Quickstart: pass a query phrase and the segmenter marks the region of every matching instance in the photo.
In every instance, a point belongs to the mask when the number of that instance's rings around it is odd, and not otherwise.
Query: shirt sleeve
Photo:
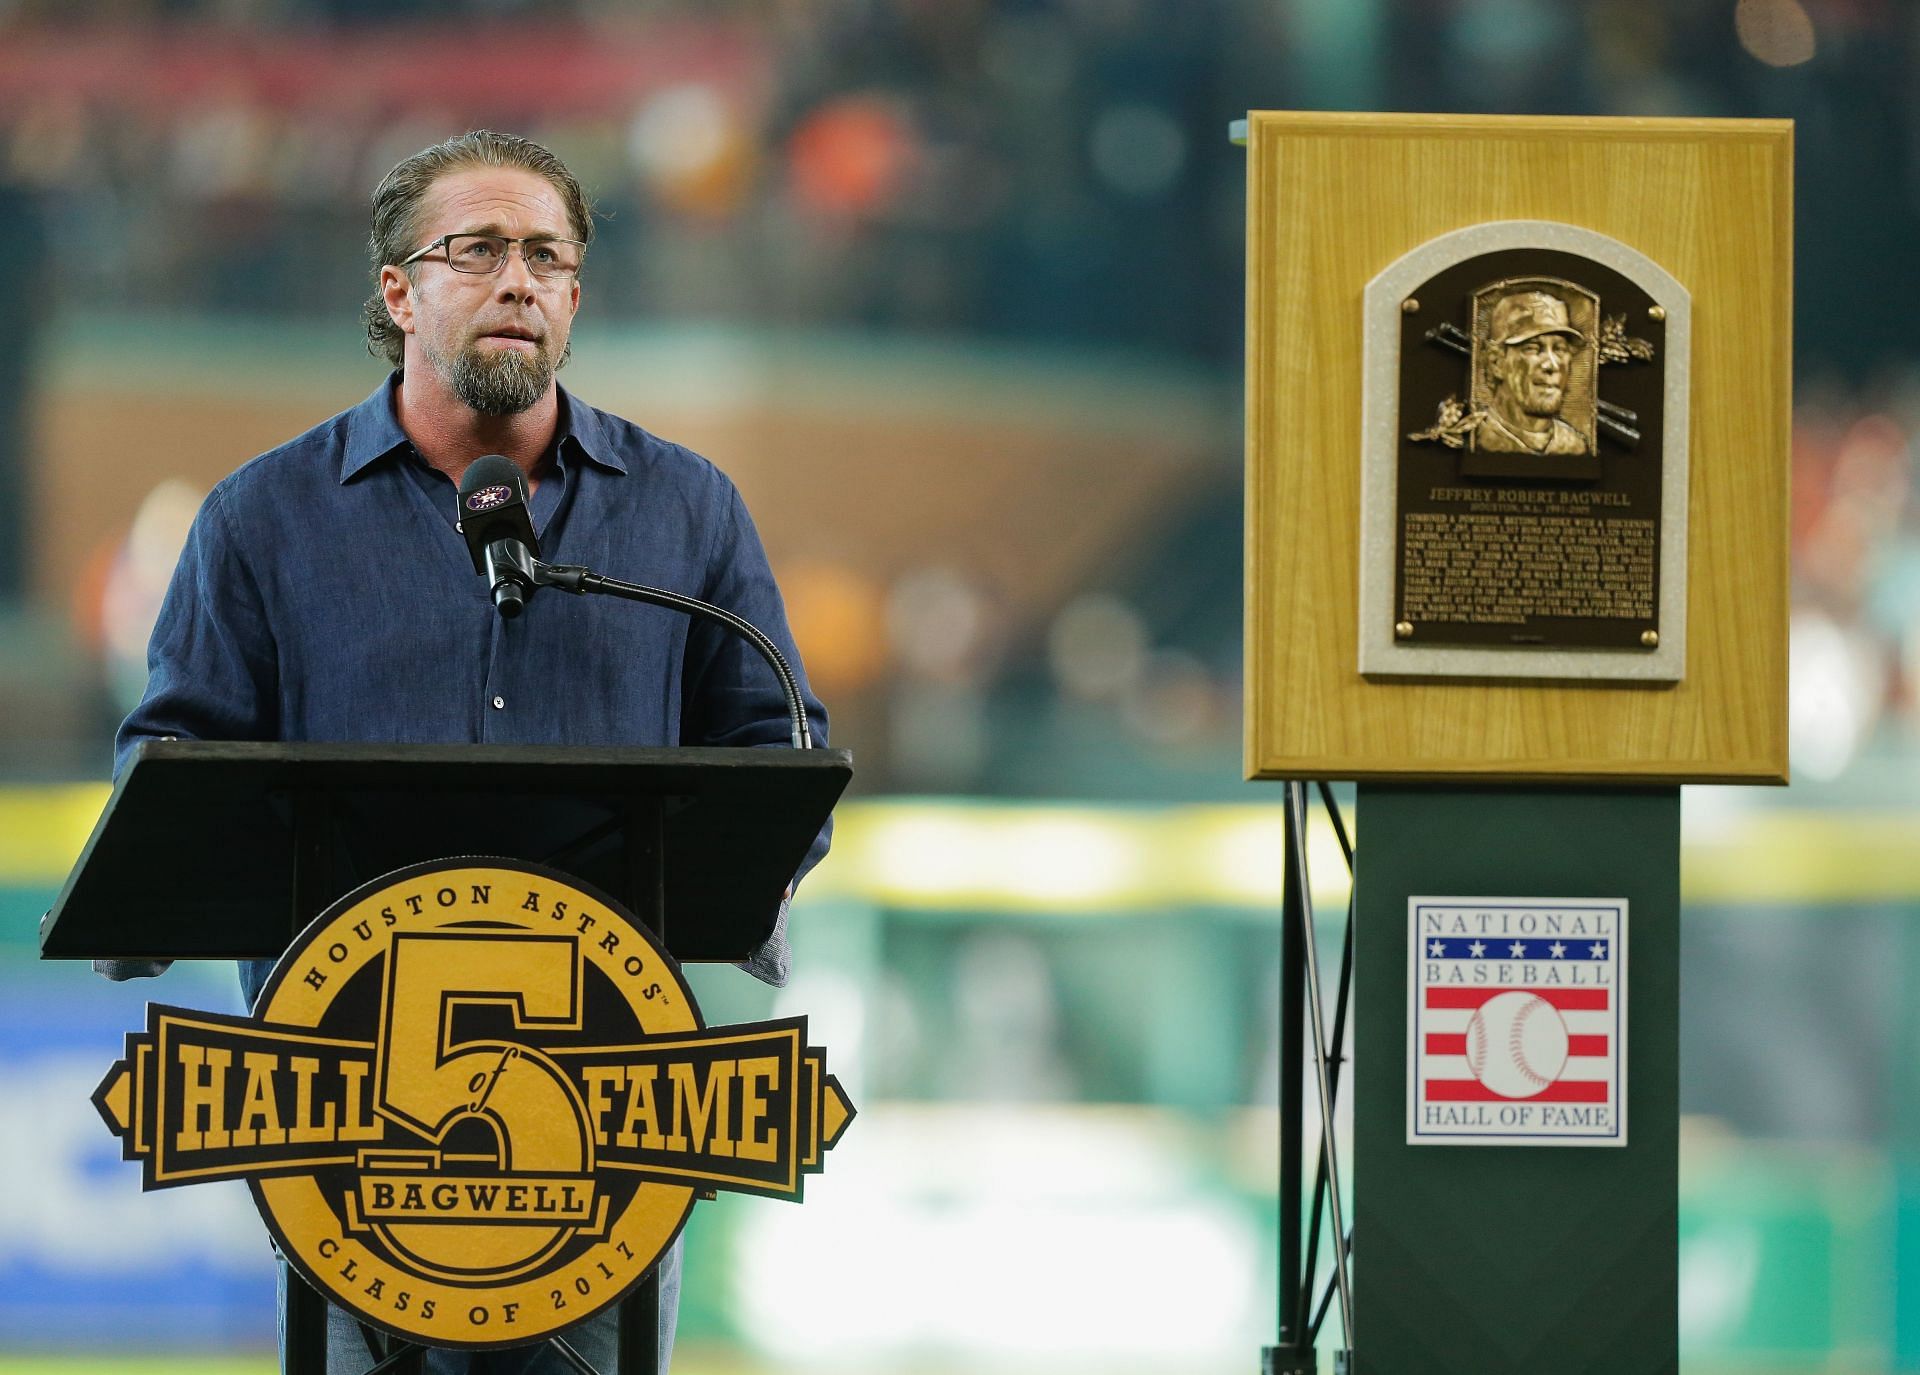
[[[116,777],[140,740],[162,737],[223,740],[260,740],[276,738],[278,714],[277,656],[260,589],[236,537],[225,485],[216,488],[197,514],[164,600],[148,647],[148,682],[141,702],[123,722],[115,742]]]
[[[697,618],[689,628],[683,678],[682,743],[696,745],[789,747],[790,730],[785,698],[774,671],[744,639],[709,621]],[[810,688],[786,618],[784,604],[756,529],[732,482],[723,482],[722,510],[707,565],[703,599],[730,610],[763,631],[786,657],[798,680],[814,746],[827,744],[828,713]],[[794,880],[796,884],[828,851],[832,827],[831,818],[814,841]],[[774,940],[784,946],[783,932],[777,931]]]

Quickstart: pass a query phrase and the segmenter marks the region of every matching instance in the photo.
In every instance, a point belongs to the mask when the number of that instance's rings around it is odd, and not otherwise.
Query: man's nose
[[[525,256],[525,245],[517,243],[508,245],[506,256],[497,274],[496,292],[502,299],[521,300],[532,298],[537,288],[537,280],[531,272]]]

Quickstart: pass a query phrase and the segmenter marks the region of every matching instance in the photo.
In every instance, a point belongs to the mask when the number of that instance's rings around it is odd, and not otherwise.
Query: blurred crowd
[[[353,298],[370,277],[362,249],[367,192],[389,165],[452,128],[501,121],[554,145],[598,197],[603,219],[587,279],[602,310],[1112,342],[1227,358],[1239,328],[1216,307],[1235,282],[1234,161],[1216,91],[1238,21],[1234,7],[1125,0],[1059,6],[834,2],[818,4],[153,4],[141,23],[116,4],[112,24],[75,22],[75,6],[0,8],[0,129],[9,177],[43,197],[52,258],[74,302],[252,312],[326,312]]]
[[[1127,346],[1236,364],[1241,162],[1225,141],[1226,122],[1252,106],[1799,117],[1806,285],[1842,285],[1865,251],[1908,243],[1916,226],[1911,8],[1888,0],[1594,0],[1551,6],[1512,0],[1202,0],[735,0],[626,4],[605,0],[134,0],[75,5],[16,0],[0,8],[0,168],[44,200],[50,262],[73,301],[234,311],[326,312],[368,280],[361,248],[367,191],[398,157],[469,122],[507,122],[566,151],[606,213],[588,280],[613,311],[919,329]],[[1814,338],[1847,363],[1882,358],[1871,337],[1902,338],[1895,300],[1835,300],[1816,290],[1801,306]],[[1905,281],[1916,268],[1885,260],[1874,266]]]

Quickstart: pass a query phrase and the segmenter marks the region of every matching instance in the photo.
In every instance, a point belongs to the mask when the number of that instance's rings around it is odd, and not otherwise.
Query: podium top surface
[[[404,864],[464,855],[490,855],[552,863],[630,905],[635,868],[624,838],[627,821],[660,805],[669,947],[683,960],[743,959],[770,931],[780,898],[852,774],[848,751],[766,748],[642,748],[148,741],[136,751],[42,928],[41,958],[272,958],[283,949],[294,930],[296,813],[307,807],[326,855],[323,883],[327,901]]]

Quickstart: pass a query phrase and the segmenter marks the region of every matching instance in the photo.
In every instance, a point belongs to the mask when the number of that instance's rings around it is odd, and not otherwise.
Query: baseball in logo
[[[507,859],[468,859],[403,869],[347,896],[311,924],[283,955],[250,1018],[149,1004],[148,1022],[96,1091],[94,1102],[151,1189],[244,1177],[281,1252],[318,1289],[371,1325],[438,1347],[496,1347],[547,1337],[613,1304],[646,1276],[686,1222],[697,1193],[720,1189],[797,1200],[855,1111],[798,1018],[707,1028],[676,963],[620,906],[559,872]]]
[[[494,509],[506,503],[513,495],[512,487],[504,485],[492,485],[475,491],[467,497],[465,503],[468,509],[475,512],[482,512]]]
[[[1626,1140],[1625,1053],[1626,900],[1413,898],[1409,900],[1408,1135],[1409,1144],[1624,1145]]]

